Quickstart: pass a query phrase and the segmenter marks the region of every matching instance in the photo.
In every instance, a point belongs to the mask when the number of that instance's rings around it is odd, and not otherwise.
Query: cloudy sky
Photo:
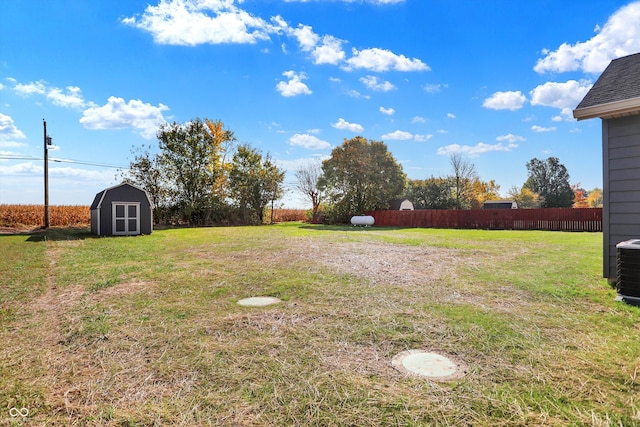
[[[556,156],[568,169],[572,182],[588,189],[602,186],[600,119],[575,122],[571,112],[612,59],[640,51],[640,2],[593,0],[577,2],[502,0],[473,1],[441,0],[142,0],[85,2],[74,0],[14,0],[4,2],[0,19],[0,203],[41,204],[43,200],[43,118],[54,145],[49,152],[49,204],[90,204],[96,192],[117,183],[118,167],[127,168],[133,147],[157,147],[155,134],[161,122],[185,122],[196,117],[223,121],[239,140],[271,155],[288,172],[286,183],[291,187],[294,171],[305,163],[322,161],[342,141],[359,135],[385,143],[411,179],[422,179],[450,174],[449,155],[462,152],[475,164],[481,179],[497,181],[503,194],[527,180],[526,161]],[[306,207],[294,194],[285,197],[287,207]]]

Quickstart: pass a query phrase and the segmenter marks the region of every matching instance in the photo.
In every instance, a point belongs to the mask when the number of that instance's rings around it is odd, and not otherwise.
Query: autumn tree
[[[319,183],[320,188],[325,191],[331,203],[331,221],[346,222],[350,216],[360,214],[370,210],[383,209],[388,208],[390,201],[402,195],[405,185],[406,178],[401,166],[388,150],[386,145],[382,142],[369,140],[359,136],[349,140],[344,140],[342,145],[333,149],[330,158],[322,162],[323,175]]]
[[[528,172],[528,177],[523,187],[537,193],[542,200],[542,207],[571,207],[573,204],[574,194],[570,184],[568,171],[564,165],[560,163],[559,159],[555,157],[548,157],[545,162],[536,158],[529,161],[526,165]]]
[[[574,195],[573,206],[575,208],[586,208],[590,206],[588,206],[587,193],[585,189],[580,187],[580,184],[575,184],[571,186]]]
[[[595,208],[599,208],[603,207],[603,194],[601,189],[596,187],[590,191],[589,192],[587,198],[587,203],[589,207]]]
[[[470,201],[472,209],[478,209],[483,207],[485,201],[501,199],[499,194],[500,186],[493,180],[487,181],[483,181],[476,177],[471,183],[471,192],[472,196]]]
[[[318,219],[318,210],[323,198],[323,193],[318,186],[318,182],[322,175],[321,165],[317,163],[310,163],[299,168],[295,173],[295,177],[297,181],[295,185],[295,189],[309,199],[312,205],[312,222],[316,222]]]
[[[527,188],[514,186],[507,191],[507,195],[518,204],[518,208],[536,208],[540,207],[539,195]]]
[[[214,190],[224,172],[220,167],[221,145],[225,142],[234,139],[232,131],[226,131],[215,136],[212,132],[208,120],[194,119],[186,123],[180,124],[175,122],[162,124],[157,136],[161,153],[160,160],[167,175],[174,202],[191,223],[203,221],[206,213],[216,205],[223,203],[218,197],[214,197]]]
[[[206,120],[205,122],[212,136],[216,149],[211,158],[211,163],[213,168],[222,171],[217,176],[214,182],[213,191],[214,196],[221,200],[225,199],[229,195],[228,182],[228,178],[231,166],[229,157],[232,155],[234,146],[236,139],[232,131],[224,128],[223,122],[219,120],[215,121]]]

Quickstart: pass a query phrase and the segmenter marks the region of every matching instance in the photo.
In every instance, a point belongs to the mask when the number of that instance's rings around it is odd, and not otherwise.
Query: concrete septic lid
[[[246,306],[259,307],[266,306],[274,304],[281,302],[281,300],[277,298],[273,297],[266,297],[260,296],[262,297],[251,297],[242,299],[237,302],[239,305]]]
[[[392,365],[398,370],[406,374],[421,376],[437,381],[446,381],[456,379],[465,375],[467,368],[464,363],[449,356],[423,350],[407,350],[395,356],[392,360]]]

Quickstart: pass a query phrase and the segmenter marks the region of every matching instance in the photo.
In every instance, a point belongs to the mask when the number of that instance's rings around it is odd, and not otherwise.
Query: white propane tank
[[[375,221],[373,216],[367,216],[363,215],[361,216],[353,216],[351,219],[351,224],[354,226],[373,226]]]

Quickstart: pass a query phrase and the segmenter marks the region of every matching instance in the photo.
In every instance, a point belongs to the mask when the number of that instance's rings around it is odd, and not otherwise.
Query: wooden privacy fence
[[[474,229],[542,230],[563,231],[579,231],[602,232],[602,208],[540,208],[538,209],[498,209],[476,210],[424,210],[404,211],[388,210],[367,212],[366,214],[374,217],[376,226],[408,227],[441,228]]]

